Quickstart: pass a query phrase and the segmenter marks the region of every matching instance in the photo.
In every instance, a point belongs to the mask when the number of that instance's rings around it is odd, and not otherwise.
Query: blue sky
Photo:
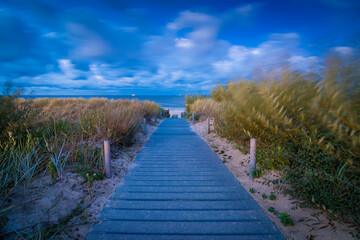
[[[15,85],[25,88],[27,92],[40,95],[73,95],[82,94],[86,95],[151,94],[181,94],[193,92],[201,92],[206,93],[217,84],[238,78],[251,78],[254,72],[266,72],[280,69],[286,66],[294,70],[306,71],[315,69],[321,65],[324,56],[328,54],[350,55],[357,51],[360,32],[360,1],[345,0],[259,1],[193,0],[189,1],[149,0],[130,1],[112,0],[0,0],[0,83],[10,80]]]

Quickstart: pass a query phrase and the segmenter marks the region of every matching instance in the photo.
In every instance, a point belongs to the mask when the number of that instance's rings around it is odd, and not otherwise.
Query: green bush
[[[305,200],[304,206],[315,206],[325,211],[329,211],[332,216],[337,216],[358,224],[360,223],[360,207],[358,203],[360,200],[360,194],[358,190],[331,177],[299,163],[296,162],[290,167],[285,168],[285,181],[290,184],[291,188],[286,189],[286,192],[300,199]],[[311,144],[297,149],[293,148],[296,157],[310,166],[320,170],[348,182],[359,185],[360,181],[358,173],[346,164],[342,163],[332,156],[326,153],[318,147]]]

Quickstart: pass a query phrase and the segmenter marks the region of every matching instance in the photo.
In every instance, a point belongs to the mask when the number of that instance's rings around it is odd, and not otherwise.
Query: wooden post
[[[105,141],[104,142],[104,150],[105,166],[105,174],[106,178],[110,178],[112,177],[111,168],[111,163],[110,146],[110,142],[111,141],[107,140]]]
[[[143,134],[146,135],[146,129],[147,131],[146,126],[146,118],[144,118],[143,121]]]
[[[207,119],[208,129],[208,134],[210,134],[210,118],[208,115]]]
[[[255,138],[251,138],[250,143],[250,159],[249,174],[249,178],[252,182],[253,180],[253,174],[252,176],[253,171],[256,167],[256,140]]]
[[[194,124],[195,120],[195,113],[193,111],[192,116],[192,124]]]

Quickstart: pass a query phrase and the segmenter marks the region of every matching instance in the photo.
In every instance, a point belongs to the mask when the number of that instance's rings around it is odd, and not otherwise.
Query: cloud
[[[331,49],[334,53],[339,54],[345,56],[349,56],[353,54],[354,53],[354,49],[350,47],[342,46],[337,46],[339,47],[334,47]]]
[[[320,70],[316,68],[318,68],[321,62],[319,57],[313,56],[306,57],[302,56],[292,56],[288,59],[289,65],[289,66],[292,70],[307,71],[315,71]]]
[[[289,67],[293,70],[310,71],[314,65],[319,63],[319,58],[314,56],[304,57],[307,53],[299,47],[300,39],[299,35],[296,33],[285,33],[283,34],[275,33],[270,35],[269,40],[265,41],[255,48],[251,48],[244,46],[234,45],[229,48],[227,58],[220,60],[214,61],[212,65],[219,78],[250,78],[253,72],[256,71],[266,72],[280,70],[285,67]]]
[[[203,13],[194,12],[188,11],[184,11],[179,14],[179,16],[172,22],[167,24],[167,28],[173,30],[177,30],[189,27],[195,27],[202,28],[207,26],[205,25],[209,25],[214,26],[219,24],[219,19],[216,18],[210,15]]]
[[[240,15],[247,16],[251,13],[253,9],[253,5],[249,4],[242,6],[237,8],[236,11],[236,12],[240,14]]]
[[[300,38],[300,36],[296,33],[293,32],[289,33],[284,33],[282,34],[278,33],[274,33],[270,35],[270,38],[278,40],[299,40]]]
[[[175,46],[181,48],[192,48],[194,44],[193,43],[190,39],[182,38],[175,38]]]

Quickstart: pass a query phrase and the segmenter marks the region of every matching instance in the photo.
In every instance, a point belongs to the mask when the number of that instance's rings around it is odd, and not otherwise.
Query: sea
[[[135,99],[141,101],[146,101],[146,100],[155,102],[165,109],[174,110],[184,110],[185,108],[184,103],[185,105],[185,100],[184,96],[174,95],[134,95],[136,96],[128,95],[65,95],[47,95],[49,96],[43,95],[29,95],[31,96],[26,96],[26,98],[34,99],[35,98],[82,98],[86,99],[95,98],[106,98],[110,100],[124,99],[128,99],[132,100]]]

